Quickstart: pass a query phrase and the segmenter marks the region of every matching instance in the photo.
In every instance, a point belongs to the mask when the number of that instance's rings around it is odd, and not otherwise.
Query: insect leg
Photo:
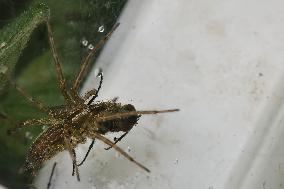
[[[110,121],[111,120],[125,118],[131,116],[137,115],[148,114],[152,114],[165,113],[179,111],[179,109],[170,109],[168,110],[164,110],[158,111],[154,110],[148,111],[133,111],[118,113],[116,113],[112,115],[102,116],[97,118],[97,121],[100,122]]]
[[[74,172],[76,172],[78,182],[79,181],[80,181],[79,171],[76,161],[76,153],[75,151],[71,146],[69,139],[65,138],[64,140],[65,142],[66,148],[68,151],[72,160],[73,166],[72,177],[74,174]],[[74,170],[75,168],[75,171]]]
[[[89,147],[87,152],[84,158],[81,162],[82,163],[80,163],[76,166],[80,166],[84,163],[90,152],[93,147],[95,140],[92,140],[92,142]]]
[[[20,87],[13,81],[9,79],[8,80],[13,87],[23,96],[30,102],[30,104],[42,111],[46,113],[50,113],[49,108],[45,107],[40,101],[36,100],[23,89]]]
[[[46,25],[47,25],[49,41],[53,57],[56,69],[58,81],[59,83],[59,87],[63,96],[64,96],[66,100],[70,100],[69,94],[68,94],[66,86],[66,81],[63,75],[62,69],[61,66],[58,55],[57,51],[55,46],[54,39],[51,27],[49,20],[49,18],[47,18],[46,21]]]
[[[123,134],[118,138],[115,138],[114,140],[114,144],[116,144],[124,138],[128,133],[129,132],[126,132]],[[110,146],[106,148],[103,149],[108,150],[112,148],[111,146]]]
[[[150,172],[150,170],[140,163],[133,159],[135,158],[132,157],[124,151],[114,143],[105,137],[99,134],[100,133],[93,132],[90,134],[90,138],[95,138],[103,142],[111,147],[112,147],[118,152],[130,161],[134,163],[138,166],[144,170],[148,172]]]
[[[96,45],[92,51],[90,51],[90,52],[82,62],[81,65],[80,69],[74,80],[71,91],[73,95],[76,95],[78,92],[80,84],[87,69],[93,57],[96,53],[103,45],[115,30],[119,25],[119,23],[116,23],[111,30],[111,31],[106,34]]]
[[[49,178],[49,181],[47,185],[47,189],[49,189],[51,185],[52,176],[53,176],[55,168],[57,164],[56,161],[53,165],[51,174]]]

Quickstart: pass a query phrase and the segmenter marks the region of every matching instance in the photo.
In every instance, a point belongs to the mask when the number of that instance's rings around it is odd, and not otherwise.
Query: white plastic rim
[[[106,46],[95,68],[103,68],[105,81],[99,95],[99,101],[119,97],[119,102],[134,104],[138,110],[180,108],[181,112],[141,117],[139,123],[119,145],[127,151],[128,147],[131,149],[129,153],[137,160],[151,169],[151,173],[147,173],[122,157],[117,157],[116,152],[103,150],[104,145],[98,141],[84,165],[80,169],[82,181],[77,183],[76,178],[71,176],[72,164],[67,152],[63,152],[44,167],[35,184],[42,187],[46,186],[53,162],[58,162],[51,188],[146,189],[172,188],[221,189],[283,188],[284,182],[283,113],[284,71],[284,17],[283,10],[284,2],[280,0],[220,0],[216,1],[206,0],[202,1],[196,0],[149,0],[143,1],[133,0],[128,2],[120,20],[121,24]],[[93,72],[86,83],[83,92],[96,87],[96,80]],[[88,144],[76,149],[80,159],[87,152]]]

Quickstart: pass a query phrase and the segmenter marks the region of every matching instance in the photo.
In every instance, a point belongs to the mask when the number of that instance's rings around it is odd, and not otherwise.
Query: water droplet
[[[127,150],[129,153],[131,150],[131,149],[128,145]]]
[[[89,50],[93,50],[94,48],[95,47],[91,44],[89,44],[88,47]]]
[[[98,28],[98,32],[102,33],[102,31],[103,33],[105,29],[103,25]]]
[[[178,164],[179,162],[178,158],[176,158],[174,162],[174,164]]]
[[[82,45],[86,47],[88,45],[88,41],[84,38],[83,37],[81,44],[82,42]]]
[[[97,189],[97,187],[96,186],[92,186],[91,189]]]

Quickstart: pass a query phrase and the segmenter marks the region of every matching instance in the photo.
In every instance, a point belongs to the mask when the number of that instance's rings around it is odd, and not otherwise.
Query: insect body
[[[54,156],[58,153],[64,150],[68,150],[73,163],[73,175],[76,171],[77,179],[80,180],[78,166],[82,165],[94,143],[92,143],[84,159],[81,163],[77,164],[75,148],[80,144],[85,143],[87,138],[100,140],[109,146],[107,149],[113,148],[125,157],[149,173],[149,169],[138,162],[116,145],[133,127],[137,122],[139,118],[142,114],[153,114],[177,111],[179,109],[174,109],[158,111],[137,111],[132,104],[123,105],[114,101],[98,102],[94,103],[102,84],[103,76],[100,72],[101,81],[98,89],[93,89],[86,93],[84,97],[79,96],[79,87],[83,77],[90,63],[92,58],[96,52],[110,36],[117,27],[118,24],[102,39],[86,57],[82,63],[79,71],[74,80],[70,89],[66,88],[66,82],[62,72],[56,49],[54,43],[51,27],[47,17],[46,22],[48,31],[49,39],[57,74],[59,87],[65,99],[65,104],[60,106],[51,107],[47,107],[33,98],[25,91],[10,80],[10,83],[33,105],[41,111],[46,113],[47,117],[39,119],[31,119],[20,123],[14,128],[10,129],[10,133],[16,132],[20,128],[32,125],[48,125],[49,127],[38,136],[31,146],[27,155],[24,167],[27,170],[33,171],[39,168],[46,161]],[[118,132],[121,131],[125,133],[113,142],[105,137],[104,135],[110,132]]]

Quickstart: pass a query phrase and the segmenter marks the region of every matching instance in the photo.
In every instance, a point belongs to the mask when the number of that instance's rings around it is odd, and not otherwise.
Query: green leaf
[[[49,12],[48,8],[45,4],[41,3],[36,3],[27,11],[26,11],[12,22],[3,28],[0,32],[0,92],[4,88],[6,81],[5,77],[10,77],[18,60],[30,37],[35,28],[41,23],[45,21],[48,16]]]

